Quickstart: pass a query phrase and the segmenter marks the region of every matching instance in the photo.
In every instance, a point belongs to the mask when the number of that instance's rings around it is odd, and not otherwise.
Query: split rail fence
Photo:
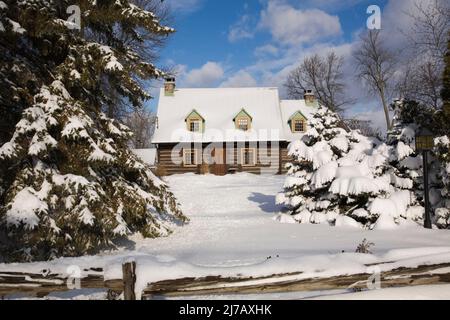
[[[294,272],[285,274],[278,274],[262,277],[224,277],[220,276],[192,277],[177,279],[169,279],[148,284],[142,293],[142,299],[147,300],[157,296],[177,297],[184,296],[219,295],[230,294],[250,294],[316,291],[340,289],[349,289],[360,290],[367,289],[367,283],[372,275],[366,273],[302,279],[296,278],[302,272]],[[65,275],[56,274],[49,272],[43,272],[38,274],[0,271],[0,298],[19,294],[42,298],[52,293],[69,291],[68,281],[72,281]],[[382,272],[379,279],[382,288],[412,286],[450,283],[450,263],[424,265],[414,268],[404,267]],[[124,300],[135,300],[136,268],[136,262],[129,262],[122,265],[122,279],[105,280],[103,270],[99,268],[85,269],[83,277],[79,279],[80,289],[103,289],[108,291],[108,297],[116,297],[123,293]],[[377,264],[367,266],[376,266]]]

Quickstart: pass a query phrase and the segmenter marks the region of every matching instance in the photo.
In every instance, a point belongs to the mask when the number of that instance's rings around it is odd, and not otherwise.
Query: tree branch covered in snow
[[[149,168],[128,149],[128,141],[132,135],[130,129],[103,113],[104,107],[112,101],[111,92],[116,92],[136,106],[140,107],[149,96],[138,79],[158,78],[164,74],[153,65],[145,61],[141,55],[123,42],[112,38],[114,28],[121,24],[132,36],[138,28],[145,28],[147,32],[165,36],[174,30],[161,25],[154,13],[142,9],[126,0],[108,1],[80,1],[83,27],[81,31],[71,29],[61,23],[68,1],[35,0],[31,1],[19,1],[0,10],[6,10],[6,18],[16,21],[24,31],[8,28],[0,33],[0,45],[7,47],[12,56],[19,51],[28,58],[22,65],[13,59],[6,61],[10,69],[0,67],[0,71],[12,88],[12,96],[1,91],[1,98],[20,101],[23,110],[10,138],[0,145],[0,237],[7,240],[0,244],[0,252],[10,260],[47,259],[63,255],[74,256],[90,253],[101,247],[112,247],[117,239],[139,232],[145,237],[155,237],[170,234],[172,225],[186,222],[174,197],[165,184],[151,173]],[[111,45],[85,38],[88,30],[97,30]],[[4,110],[9,115],[13,110]],[[27,48],[22,51],[24,43]]]
[[[364,136],[357,131],[348,132],[338,127],[338,116],[325,108],[321,108],[309,121],[310,129],[301,140],[291,143],[288,154],[294,159],[288,166],[288,172],[283,192],[278,195],[277,202],[284,205],[288,212],[300,223],[325,223],[330,225],[375,228],[393,228],[403,220],[408,219],[418,221],[422,220],[423,210],[412,191],[413,181],[407,173],[418,174],[416,166],[412,171],[407,167],[416,165],[414,152],[410,145],[414,141],[401,137],[397,137],[396,143],[383,143],[377,139]],[[406,158],[409,162],[401,163]]]

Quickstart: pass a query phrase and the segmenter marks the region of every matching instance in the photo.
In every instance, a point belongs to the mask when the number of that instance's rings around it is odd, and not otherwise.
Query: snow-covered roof
[[[255,141],[291,141],[299,134],[292,134],[287,121],[292,114],[299,111],[307,118],[314,108],[306,106],[303,100],[297,101],[280,101],[278,88],[184,88],[176,89],[173,96],[166,96],[163,87],[160,92],[160,98],[158,108],[158,125],[151,143],[208,142]],[[185,119],[194,109],[204,120],[204,128],[202,133],[194,133],[187,130]],[[233,120],[243,109],[252,119],[251,129],[245,132],[236,129]]]
[[[158,111],[158,125],[152,142],[157,143],[191,141],[196,142],[243,141],[276,141],[283,140],[283,131],[279,106],[278,88],[189,88],[189,89],[176,89],[174,96],[165,96],[164,89],[161,89]],[[204,133],[192,133],[187,130],[185,118],[194,109],[205,119]],[[236,129],[233,120],[243,108],[252,118],[251,130],[246,132]]]
[[[311,118],[313,113],[318,109],[313,106],[306,105],[305,100],[281,100],[280,104],[282,119],[282,123],[284,131],[283,130],[284,136],[286,141],[290,141],[299,140],[303,135],[303,133],[293,133],[290,127],[289,122],[290,118],[296,113],[299,112],[307,119]]]

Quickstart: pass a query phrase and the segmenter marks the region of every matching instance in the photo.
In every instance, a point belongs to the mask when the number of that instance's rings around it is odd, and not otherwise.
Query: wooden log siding
[[[275,174],[280,173],[286,161],[287,151],[283,149],[286,148],[287,144],[280,142],[279,144],[275,143],[273,151],[271,142],[263,142],[261,143],[234,143],[233,148],[226,144],[222,145],[225,150],[225,155],[228,168],[229,171],[240,172],[247,172],[256,174],[260,174],[262,171],[270,169]],[[172,157],[172,151],[177,145],[175,144],[159,144],[157,153],[158,165],[163,166],[167,171],[168,175],[187,173],[199,173],[199,166],[186,166],[174,163]],[[241,148],[255,148],[256,154],[256,164],[253,166],[245,166],[241,165]],[[208,144],[203,144],[200,151],[199,145],[187,144],[184,148],[198,148],[199,155],[203,155],[204,149],[210,145]],[[180,160],[183,156],[183,150],[178,146]],[[211,167],[209,172],[214,172]]]
[[[281,143],[280,144],[280,170],[281,174],[285,174],[287,173],[286,164],[291,161],[292,161],[292,156],[291,158],[288,154],[288,149],[289,143],[287,142],[283,142]]]

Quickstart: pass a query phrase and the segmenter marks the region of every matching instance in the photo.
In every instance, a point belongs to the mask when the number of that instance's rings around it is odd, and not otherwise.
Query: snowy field
[[[134,258],[138,261],[138,286],[144,286],[146,282],[192,275],[231,275],[239,273],[246,275],[260,275],[293,271],[304,271],[304,277],[317,275],[317,269],[322,270],[320,276],[327,276],[366,271],[363,264],[396,261],[398,266],[415,266],[425,263],[450,262],[450,232],[445,230],[427,230],[418,226],[408,225],[394,231],[370,231],[349,227],[331,227],[323,225],[283,224],[272,219],[281,209],[275,205],[275,196],[282,188],[284,176],[261,176],[242,173],[218,178],[212,175],[202,176],[191,174],[178,175],[166,178],[181,205],[184,212],[191,220],[188,225],[176,228],[169,238],[145,239],[136,236],[122,246],[119,251],[107,252],[91,257],[64,259],[43,263],[0,265],[0,270],[37,271],[47,268],[62,272],[68,265],[75,265],[105,268],[107,276],[112,278],[120,276],[120,266],[125,259]],[[348,294],[344,291],[274,294],[263,296],[251,295],[247,298],[270,298],[297,299],[335,294],[330,298],[383,298],[383,290],[375,294],[367,292]],[[450,298],[449,286],[428,286],[425,297]],[[365,238],[374,243],[373,254],[354,254],[356,247]],[[386,298],[393,299],[406,293],[403,289],[386,289]],[[98,298],[105,295],[97,292],[92,295],[83,292],[81,298]],[[210,299],[224,298],[246,298],[242,296],[206,297]],[[54,298],[78,298],[72,295],[54,296]]]
[[[443,230],[428,231],[422,228],[413,226],[394,231],[373,231],[344,227],[339,228],[323,225],[283,224],[273,220],[274,215],[281,209],[275,205],[275,196],[282,188],[284,176],[260,176],[242,173],[223,177],[188,174],[169,177],[167,181],[181,204],[184,213],[191,218],[190,224],[177,230],[169,239],[159,239],[147,241],[137,241],[136,249],[148,253],[169,255],[191,263],[212,266],[229,266],[249,264],[260,262],[270,256],[274,257],[278,255],[285,258],[311,255],[336,254],[343,251],[354,252],[358,244],[365,238],[376,244],[372,251],[378,255],[384,254],[393,249],[442,246],[450,247],[450,232]]]

